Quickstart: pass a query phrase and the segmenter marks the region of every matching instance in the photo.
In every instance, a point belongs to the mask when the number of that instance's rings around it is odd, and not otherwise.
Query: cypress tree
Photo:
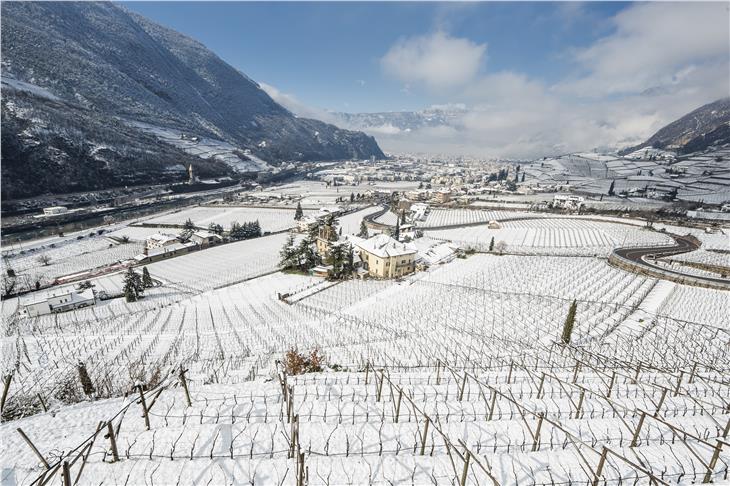
[[[301,202],[298,202],[295,212],[294,218],[297,222],[298,221],[303,218],[303,211],[301,206]]]
[[[142,272],[142,283],[144,288],[150,288],[153,286],[153,282],[146,266],[144,266]]]
[[[571,304],[564,324],[562,333],[561,340],[564,344],[569,344],[571,340],[571,337],[574,325],[577,308],[577,302],[574,300]]]
[[[489,251],[492,252],[494,248],[494,237],[492,237],[489,244]]]
[[[614,195],[614,191],[615,181],[612,181],[609,187],[608,191],[608,195]]]
[[[79,361],[77,368],[79,374],[79,378],[85,395],[89,396],[95,393],[95,389],[89,375],[84,363]]]

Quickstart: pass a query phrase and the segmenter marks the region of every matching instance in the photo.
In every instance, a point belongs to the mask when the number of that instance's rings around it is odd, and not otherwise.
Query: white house
[[[149,236],[146,240],[146,248],[150,249],[161,248],[178,243],[179,243],[177,237],[169,234],[157,233]]]
[[[43,209],[43,211],[44,215],[49,216],[63,214],[68,212],[68,208],[64,206],[54,206],[50,207],[47,207]]]
[[[580,196],[568,194],[555,194],[553,200],[553,207],[557,208],[568,209],[577,209],[584,205],[584,198]]]
[[[72,289],[63,290],[54,294],[49,294],[31,301],[22,303],[24,314],[30,317],[34,317],[57,312],[62,312],[83,307],[95,305],[96,301],[95,295],[93,289],[89,288],[81,291]]]

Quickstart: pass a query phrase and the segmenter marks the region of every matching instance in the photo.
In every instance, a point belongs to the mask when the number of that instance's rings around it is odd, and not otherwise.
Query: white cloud
[[[486,44],[478,44],[466,39],[452,37],[441,31],[429,35],[409,38],[398,41],[381,59],[381,64],[385,72],[406,83],[421,83],[433,89],[437,89],[462,85],[472,81],[478,73],[483,61],[487,48]]]
[[[728,66],[728,47],[730,40],[730,26],[727,2],[708,3],[688,2],[684,3],[650,3],[638,4],[620,12],[611,21],[616,31],[586,48],[574,50],[574,59],[585,74],[562,82],[556,88],[564,92],[581,96],[600,96],[641,92],[647,89],[678,84],[690,71],[706,69],[718,64]]]
[[[630,6],[610,20],[610,33],[585,48],[569,50],[567,54],[576,68],[553,86],[518,72],[478,73],[487,47],[464,39],[455,39],[443,33],[402,41],[394,45],[382,60],[384,70],[407,82],[424,84],[442,97],[466,101],[467,110],[447,127],[432,127],[407,132],[374,134],[386,150],[445,152],[501,157],[531,157],[596,148],[621,147],[643,141],[664,125],[704,104],[730,95],[730,28],[727,3],[643,3]],[[457,74],[450,78],[435,66],[448,62],[458,64]],[[439,46],[452,41],[462,46],[442,50]],[[578,15],[580,10],[571,9],[563,14]],[[456,55],[457,50],[472,55]]]
[[[259,86],[276,102],[294,114],[299,117],[317,119],[329,123],[335,123],[338,119],[326,110],[310,106],[302,102],[293,95],[282,92],[275,87],[259,81]]]

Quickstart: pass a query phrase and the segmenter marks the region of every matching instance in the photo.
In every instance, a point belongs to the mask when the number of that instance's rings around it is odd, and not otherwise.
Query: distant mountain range
[[[193,162],[200,176],[228,175],[235,171],[258,170],[264,165],[287,162],[377,157],[384,156],[373,137],[354,131],[344,130],[316,120],[297,117],[271,99],[258,84],[230,66],[198,42],[110,3],[62,2],[2,2],[2,198],[6,199],[178,179],[185,164]],[[194,146],[200,139],[207,141],[204,150]],[[208,149],[221,146],[223,152]]]
[[[390,134],[402,131],[407,132],[429,127],[450,126],[460,125],[460,120],[467,112],[465,107],[457,105],[450,105],[441,107],[433,107],[428,109],[417,111],[384,112],[368,113],[332,113],[343,125],[354,129],[366,131],[370,133],[381,133]]]
[[[642,144],[625,149],[620,153],[629,153],[647,147],[676,150],[683,154],[697,152],[714,145],[722,145],[730,143],[730,98],[724,98],[702,106],[662,128]]]

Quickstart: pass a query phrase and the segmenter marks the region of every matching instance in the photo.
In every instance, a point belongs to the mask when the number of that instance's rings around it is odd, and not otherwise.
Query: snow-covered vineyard
[[[283,233],[222,245],[146,265],[157,284],[138,303],[115,299],[75,311],[31,317],[20,314],[18,298],[3,301],[2,366],[9,383],[0,435],[1,484],[285,484],[298,485],[383,484],[677,484],[728,481],[730,474],[730,293],[661,280],[611,267],[604,257],[617,246],[660,246],[674,242],[666,233],[608,219],[524,218],[525,212],[473,211],[434,215],[425,236],[475,249],[477,253],[395,280],[348,280],[336,282],[277,271],[279,252],[287,236]],[[326,363],[324,371],[289,376],[280,362],[292,347],[306,354],[318,349]],[[189,218],[199,224],[248,217],[205,207],[160,216],[174,225]],[[690,261],[711,259],[698,251],[724,256],[723,237],[694,231],[704,248],[685,255]],[[379,210],[376,206],[342,217],[344,231],[356,233],[363,217]],[[574,300],[576,305],[571,344],[561,344],[561,330]],[[120,291],[121,273],[92,280],[110,293]],[[87,399],[79,382],[78,363],[82,361],[96,399]],[[147,228],[128,226],[114,231],[134,241],[144,240]],[[499,221],[498,229],[480,225],[440,229],[452,224]],[[69,262],[88,257],[81,246],[66,254]],[[493,236],[504,253],[486,251]],[[234,208],[257,216],[257,208]],[[672,226],[675,233],[692,231]],[[15,253],[8,262],[22,261]]]

